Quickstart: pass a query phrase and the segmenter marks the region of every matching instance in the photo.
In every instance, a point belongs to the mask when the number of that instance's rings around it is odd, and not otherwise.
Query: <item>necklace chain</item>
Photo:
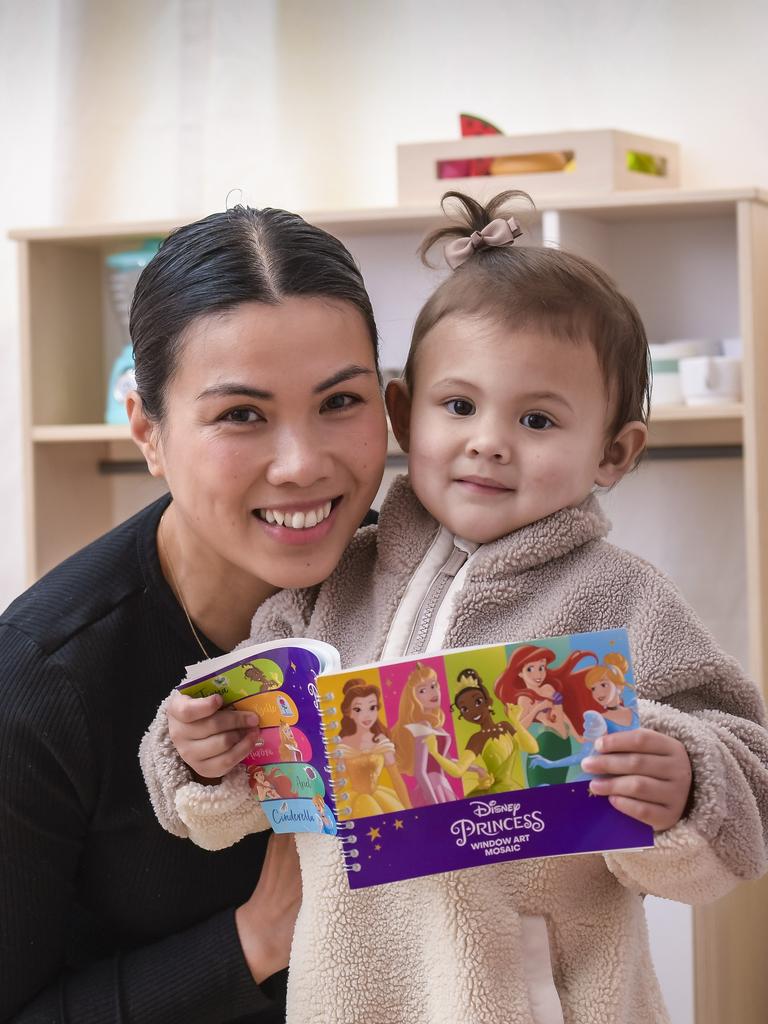
[[[158,529],[158,535],[165,558],[170,574],[174,590],[185,616],[193,635],[205,658],[209,660],[211,656],[203,644],[199,634],[193,623],[183,598],[182,592],[177,579],[170,556],[169,549],[163,532],[164,520],[166,509],[163,513],[161,517]]]

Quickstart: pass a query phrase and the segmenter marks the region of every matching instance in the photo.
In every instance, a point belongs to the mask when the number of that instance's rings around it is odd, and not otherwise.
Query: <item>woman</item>
[[[0,620],[3,679],[0,706],[0,949],[0,1021],[173,1023],[283,1020],[284,973],[301,892],[292,837],[255,836],[215,857],[162,831],[152,813],[136,757],[138,743],[158,704],[189,663],[224,652],[247,636],[253,611],[278,588],[318,584],[335,566],[378,489],[385,457],[386,429],[378,378],[376,328],[362,277],[339,241],[284,211],[236,208],[182,228],[168,238],[140,278],[130,315],[138,388],[127,401],[132,433],[153,475],[164,478],[171,493],[57,567],[12,604]]]
[[[361,677],[345,681],[341,709],[340,743],[336,749],[340,758],[339,769],[346,777],[345,788],[349,796],[351,807],[351,816],[358,817],[405,809],[411,806],[407,790],[396,764],[395,747],[379,717],[380,703],[380,691],[374,684],[367,684]],[[380,782],[385,768],[392,782],[391,789]]]

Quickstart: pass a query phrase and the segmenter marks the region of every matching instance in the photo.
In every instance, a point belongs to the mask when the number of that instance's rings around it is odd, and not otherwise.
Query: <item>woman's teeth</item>
[[[275,524],[293,529],[308,529],[314,527],[329,516],[333,503],[329,501],[323,505],[306,512],[300,511],[292,513],[269,509],[262,509],[258,511],[259,517],[271,524]]]

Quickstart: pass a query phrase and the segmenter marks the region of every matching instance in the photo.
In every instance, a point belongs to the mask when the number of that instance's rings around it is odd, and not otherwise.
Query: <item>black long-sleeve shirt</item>
[[[252,835],[227,851],[211,853],[164,833],[153,815],[136,757],[140,739],[163,697],[201,655],[189,625],[161,573],[154,534],[168,499],[163,498],[67,560],[18,598],[0,618],[0,1022],[31,1024],[213,1024],[236,1021],[272,1024],[284,1019],[285,971],[258,987],[247,968],[235,929],[234,908],[250,896],[262,866],[267,834]]]

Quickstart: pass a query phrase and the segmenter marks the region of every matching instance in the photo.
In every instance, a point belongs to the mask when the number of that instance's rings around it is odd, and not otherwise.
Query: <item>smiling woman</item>
[[[338,240],[285,211],[239,207],[181,228],[166,240],[139,280],[131,315],[138,390],[127,399],[132,432],[153,474],[166,480],[171,493],[58,567],[18,599],[0,618],[0,651],[4,668],[0,712],[0,821],[1,897],[0,1020],[68,1022],[274,1022],[284,1019],[284,974],[300,898],[299,872],[292,838],[255,836],[215,859],[190,843],[178,843],[160,828],[151,810],[135,754],[158,704],[192,661],[228,650],[248,634],[251,617],[264,599],[280,588],[312,586],[330,574],[367,512],[381,480],[386,450],[386,425],[377,365],[377,333],[360,271]],[[194,966],[214,949],[217,957],[205,974]]]
[[[347,302],[300,296],[287,298],[276,306],[252,301],[225,313],[200,316],[185,332],[182,358],[167,392],[164,418],[159,422],[148,417],[138,394],[127,403],[133,431],[153,474],[165,477],[174,499],[161,520],[160,562],[172,566],[178,598],[199,628],[225,650],[246,636],[254,608],[278,588],[305,586],[320,582],[331,572],[375,495],[385,455],[385,421],[371,339],[361,314]],[[235,602],[220,600],[226,592],[240,595]]]

